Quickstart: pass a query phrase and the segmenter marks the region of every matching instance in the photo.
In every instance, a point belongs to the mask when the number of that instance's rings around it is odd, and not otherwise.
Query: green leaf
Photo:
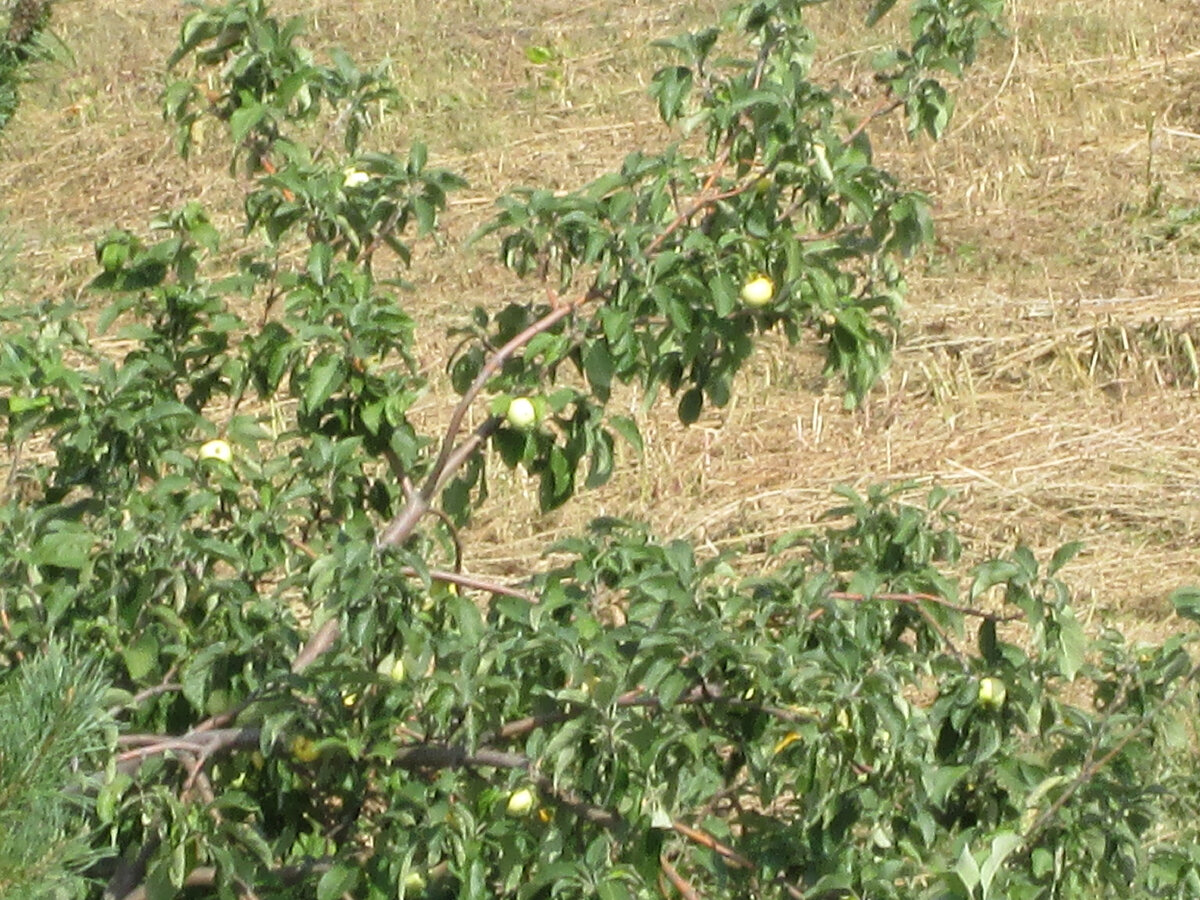
[[[235,110],[230,117],[231,136],[234,143],[240,145],[251,131],[266,117],[268,109],[263,105],[256,103],[250,103]]]
[[[982,621],[979,630],[979,644],[980,654],[989,665],[993,665],[997,662],[999,657],[997,639],[996,623],[994,619],[989,618]]]
[[[1067,608],[1060,611],[1056,618],[1059,628],[1058,642],[1061,653],[1060,671],[1067,680],[1073,680],[1084,663],[1087,646],[1087,640],[1082,627],[1071,610]]]
[[[151,632],[145,632],[134,643],[126,647],[122,652],[122,657],[131,678],[136,682],[140,682],[155,669],[159,653],[159,646],[157,638]]]
[[[865,21],[866,27],[872,27],[880,21],[895,5],[898,0],[878,0],[869,11]]]
[[[468,512],[470,507],[470,493],[472,486],[472,482],[464,478],[454,478],[444,489],[442,495],[443,510],[448,516],[457,521],[462,520]]]
[[[931,770],[927,769],[922,773],[922,785],[932,804],[941,805],[945,803],[952,790],[961,782],[970,770],[966,765],[940,767]]]
[[[524,55],[529,62],[534,65],[545,65],[553,62],[556,58],[556,53],[552,48],[538,45],[530,45],[525,48]]]
[[[974,897],[976,890],[980,883],[981,875],[979,868],[968,846],[964,844],[961,853],[953,871],[958,875],[969,895]]]
[[[1022,836],[1012,832],[1001,832],[993,837],[990,854],[980,869],[980,883],[982,900],[987,900],[990,895],[990,889],[996,873],[1011,853],[1023,844]]]
[[[1170,595],[1169,600],[1178,615],[1196,622],[1200,622],[1200,587],[1194,586],[1185,586],[1177,589]]]
[[[606,344],[599,340],[594,340],[588,344],[583,356],[584,368],[589,384],[600,400],[604,402],[609,396],[614,369],[613,360]]]
[[[410,148],[408,160],[408,170],[410,175],[419,175],[424,169],[426,165],[428,157],[428,152],[427,147],[422,141],[414,141]]]
[[[323,874],[317,885],[316,892],[317,900],[338,900],[345,894],[353,891],[359,882],[359,868],[346,863],[338,863]]]
[[[326,352],[318,356],[309,370],[304,392],[305,407],[310,411],[316,411],[321,408],[337,388],[341,386],[344,377],[342,357]]]
[[[425,236],[430,234],[435,230],[436,220],[436,207],[427,200],[417,197],[412,200],[411,207],[417,222],[419,236]]]
[[[1016,564],[1007,560],[992,560],[979,565],[975,571],[975,577],[970,588],[969,599],[974,600],[994,586],[1005,583],[1010,579],[1020,574],[1021,570]]]
[[[678,405],[678,417],[685,426],[695,423],[700,417],[703,407],[703,393],[700,388],[694,387],[683,393]]]
[[[640,457],[644,452],[644,445],[640,430],[633,419],[622,415],[611,415],[608,420],[612,429],[624,439],[636,452]]]
[[[606,433],[601,433],[597,436],[592,453],[591,462],[585,484],[588,489],[599,487],[608,482],[612,474],[614,463],[612,437]]]
[[[556,508],[573,494],[573,465],[561,448],[557,446],[551,446],[539,486],[539,503],[543,512]]]
[[[181,682],[183,695],[197,710],[204,710],[211,672],[214,664],[226,651],[226,643],[221,641],[204,648],[191,658],[184,670]]]
[[[317,285],[322,286],[327,284],[330,276],[333,251],[329,244],[318,242],[311,247],[308,257],[307,268],[309,275]]]
[[[1084,548],[1083,542],[1075,541],[1060,546],[1054,553],[1047,569],[1047,576],[1054,576],[1059,570],[1069,562]]]
[[[52,566],[65,569],[82,570],[88,563],[97,539],[92,532],[77,526],[67,526],[43,535],[34,546],[30,559],[37,566]]]
[[[133,780],[129,774],[118,771],[113,776],[111,780],[106,782],[101,788],[97,797],[96,804],[97,817],[102,824],[111,824],[114,820],[119,809],[120,801],[128,788],[132,786]]]
[[[650,89],[651,96],[657,99],[661,118],[667,123],[673,122],[682,115],[687,97],[691,90],[693,81],[693,74],[690,68],[683,66],[671,66],[660,69],[653,77]]]
[[[596,892],[597,900],[634,900],[635,895],[631,890],[629,886],[622,882],[610,880],[596,886]]]

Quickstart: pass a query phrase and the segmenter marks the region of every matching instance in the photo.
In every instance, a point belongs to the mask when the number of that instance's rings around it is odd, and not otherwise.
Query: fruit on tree
[[[533,790],[527,786],[514,791],[510,796],[506,808],[506,812],[509,816],[518,817],[523,817],[529,814],[536,806],[536,800]]]
[[[427,880],[424,874],[420,871],[414,869],[407,874],[404,879],[404,886],[407,891],[419,892],[424,891],[427,886]]]
[[[526,397],[517,397],[510,402],[506,414],[506,420],[511,426],[520,430],[527,430],[537,423],[537,411],[532,401]]]
[[[213,460],[226,463],[231,463],[233,458],[231,446],[228,442],[222,439],[214,439],[205,443],[199,448],[199,460]]]
[[[741,289],[740,296],[743,303],[749,307],[760,308],[770,303],[774,297],[775,291],[775,285],[770,277],[763,275],[757,275],[746,282]]]
[[[320,752],[313,740],[303,736],[297,736],[290,742],[289,749],[293,758],[302,763],[310,763],[319,758]]]
[[[979,681],[977,700],[980,707],[984,709],[998,709],[1004,704],[1006,697],[1006,687],[1000,679],[993,677],[985,677]]]

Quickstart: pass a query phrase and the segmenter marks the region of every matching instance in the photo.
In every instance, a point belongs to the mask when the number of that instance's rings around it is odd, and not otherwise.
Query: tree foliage
[[[638,424],[609,407],[622,384],[673,397],[683,424],[727,401],[760,333],[820,342],[853,407],[886,367],[903,289],[902,262],[930,236],[929,202],[873,162],[870,129],[883,116],[903,114],[910,134],[941,135],[952,111],[941,77],[962,75],[997,22],[998,0],[918,0],[908,6],[910,41],[878,54],[878,98],[867,110],[820,80],[804,1],[764,0],[736,5],[719,26],[669,39],[650,92],[679,141],[630,154],[618,169],[564,195],[533,187],[506,195],[476,239],[496,242],[504,265],[544,290],[500,309],[484,299],[453,332],[447,368],[455,392],[444,431],[421,431],[409,414],[426,389],[409,295],[373,273],[379,251],[409,262],[414,239],[431,234],[460,175],[432,165],[425,145],[390,154],[364,143],[378,110],[396,97],[384,64],[363,70],[346,53],[305,50],[299,19],[280,23],[260,0],[199,7],[183,25],[162,104],[185,156],[204,127],[229,134],[231,172],[244,171],[247,249],[233,257],[204,207],[193,201],[152,221],[149,235],[115,230],[98,242],[90,293],[121,352],[103,349],[69,301],[6,308],[0,402],[10,469],[2,521],[0,654],[14,679],[50,640],[87,642],[118,722],[117,750],[82,792],[94,852],[80,896],[143,897],[696,896],[1022,898],[1099,896],[1118,889],[1147,896],[1196,896],[1195,631],[1143,648],[1109,632],[1087,638],[1057,573],[1077,547],[1041,564],[1023,547],[957,577],[961,551],[942,491],[914,504],[906,487],[845,491],[828,524],[782,540],[761,574],[657,540],[638,524],[607,519],[556,548],[547,571],[519,584],[494,584],[464,571],[463,528],[488,497],[489,465],[525,469],[547,510],[612,477],[618,439],[640,450]],[[742,285],[767,277],[768,303],[743,302]],[[883,0],[868,9],[864,28],[895,12]],[[1182,592],[1176,606],[1196,619],[1195,596]]]

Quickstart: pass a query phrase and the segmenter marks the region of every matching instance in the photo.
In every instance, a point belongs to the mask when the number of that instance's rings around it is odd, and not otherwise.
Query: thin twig
[[[292,672],[297,674],[301,673],[334,645],[340,635],[340,627],[336,619],[329,619],[309,639],[293,661]]]
[[[753,862],[707,833],[699,830],[680,822],[672,822],[672,829],[677,833],[697,844],[714,851],[734,867],[750,870],[756,868]]]
[[[935,595],[920,593],[884,593],[864,594],[841,592],[831,592],[828,596],[832,599],[845,600],[853,602],[867,602],[873,600],[891,601],[913,605],[930,603],[967,615],[999,623],[1014,621],[1024,617],[1020,614],[1001,615],[976,608],[957,604]]]
[[[728,162],[732,147],[727,143],[721,155],[714,163],[713,169],[700,192],[700,198],[686,212],[678,214],[674,220],[668,224],[666,228],[653,239],[644,252],[647,257],[652,256],[658,251],[669,236],[679,227],[709,206],[715,200],[704,196],[713,189],[721,173]]]
[[[136,707],[146,700],[158,695],[182,689],[182,684],[170,680],[175,674],[178,667],[173,665],[165,675],[163,682],[158,685],[144,689],[133,696],[127,702],[115,705],[108,710],[109,716],[116,716],[123,710]]]
[[[874,120],[888,115],[896,109],[904,105],[904,99],[892,99],[890,91],[877,103],[874,109],[863,118],[855,128],[851,130],[843,140],[843,144],[851,144]]]
[[[663,853],[660,857],[660,867],[667,878],[685,900],[700,900],[700,895],[677,871]]]
[[[395,208],[388,218],[372,237],[359,257],[364,267],[369,270],[373,254],[382,240],[384,235],[391,232],[406,208],[403,203],[396,201]]]
[[[327,872],[332,866],[333,858],[326,858],[299,865],[286,866],[271,870],[271,874],[287,885],[298,884],[310,875]],[[184,878],[183,887],[213,887],[217,884],[218,870],[211,866],[200,866],[191,870]],[[147,900],[148,895],[146,887],[142,885],[114,899],[118,900]]]

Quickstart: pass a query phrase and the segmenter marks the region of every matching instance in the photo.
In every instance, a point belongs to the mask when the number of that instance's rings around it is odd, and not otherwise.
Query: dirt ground
[[[808,524],[833,503],[832,486],[908,480],[954,488],[970,562],[1025,541],[1045,559],[1063,541],[1082,540],[1087,549],[1064,571],[1090,620],[1155,631],[1172,628],[1166,598],[1173,588],[1200,580],[1200,191],[1200,18],[1184,4],[1159,0],[1023,0],[1009,4],[1009,34],[993,43],[961,87],[955,120],[941,143],[909,142],[887,125],[872,135],[883,162],[934,199],[938,245],[912,263],[903,339],[890,373],[862,411],[844,413],[836,385],[824,385],[817,356],[765,341],[728,406],[684,429],[666,400],[641,419],[648,447],[640,462],[627,454],[612,483],[550,516],[537,515],[533,486],[506,475],[466,539],[468,569],[511,577],[534,565],[545,543],[601,513],[649,518],[660,534],[756,552],[780,534]],[[306,17],[313,44],[347,46],[362,63],[389,54],[405,103],[378,133],[377,147],[402,150],[414,137],[429,143],[432,162],[461,171],[473,185],[453,200],[440,241],[419,244],[406,303],[422,322],[421,352],[432,378],[441,371],[446,326],[476,304],[496,306],[531,289],[499,269],[487,245],[466,250],[462,240],[487,217],[497,194],[519,183],[569,189],[610,168],[636,147],[657,147],[675,138],[657,123],[644,87],[662,57],[648,42],[714,19],[718,4],[663,0],[534,0],[519,4],[494,0],[332,0],[275,5]],[[26,103],[0,140],[0,250],[8,252],[9,295],[76,295],[95,270],[91,243],[112,226],[143,230],[154,213],[198,197],[227,225],[240,221],[239,187],[216,140],[187,162],[177,159],[157,105],[164,65],[187,7],[144,0],[57,3],[53,29],[66,48],[25,91]],[[830,82],[861,77],[873,47],[852,25],[865,4],[845,2],[814,10],[814,29],[830,37],[818,70]],[[423,401],[421,414],[434,423],[446,409],[444,384]]]

